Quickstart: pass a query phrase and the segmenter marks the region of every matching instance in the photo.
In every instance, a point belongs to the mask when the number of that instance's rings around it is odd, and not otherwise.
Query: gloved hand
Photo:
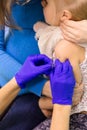
[[[28,57],[22,67],[19,71],[20,72],[16,73],[15,78],[17,82],[17,83],[20,87],[21,88],[25,88],[27,82],[28,82],[37,76],[41,74],[46,74],[47,76],[50,72],[52,68],[52,60],[50,59],[45,55],[39,54],[40,55],[30,56]]]
[[[71,105],[72,103],[72,98],[75,84],[75,80],[72,68],[72,66],[71,66],[69,61],[67,59],[66,61],[62,63],[58,60],[56,60],[55,63],[55,68],[53,68],[52,72],[50,74],[51,92],[52,90],[52,101],[54,105],[55,103],[58,104],[67,105]]]

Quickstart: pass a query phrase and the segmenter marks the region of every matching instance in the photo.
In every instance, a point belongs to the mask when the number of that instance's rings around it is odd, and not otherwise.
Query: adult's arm
[[[69,41],[76,43],[87,43],[87,20],[77,21],[67,20],[63,22],[62,22],[60,27],[61,27],[63,34],[64,38]]]
[[[15,98],[19,92],[20,90],[20,88],[16,82],[15,78],[14,78],[11,80],[5,85],[0,89],[0,118],[4,112]]]
[[[58,60],[56,60],[55,63],[55,67],[51,73],[50,76],[51,89],[52,93],[52,101],[54,105],[53,114],[52,119],[51,130],[69,130],[69,118],[71,109],[72,101],[73,92],[75,84],[75,80],[72,67],[67,59],[66,61],[62,63]]]
[[[71,105],[66,105],[54,104],[53,110],[52,121],[50,130],[69,130],[69,122],[71,107]]]
[[[1,78],[0,82],[0,86],[6,85],[4,84],[7,83],[16,73],[21,67],[22,65],[16,60],[8,54],[5,50],[5,43],[4,38],[5,34],[5,30],[3,29],[4,30],[0,30],[0,80]]]
[[[1,114],[4,111],[13,100],[15,98],[19,91],[20,90],[19,87],[22,89],[24,89],[26,87],[26,83],[31,81],[32,80],[36,77],[40,75],[41,74],[49,74],[52,68],[52,60],[47,57],[48,56],[42,55],[38,54],[40,55],[30,56],[28,57],[19,71],[16,73],[15,78],[14,78],[3,87],[2,87],[0,91],[1,109]],[[40,64],[37,64],[38,63]]]
[[[22,64],[21,64],[15,59],[11,56],[5,51],[5,40],[4,42],[5,30],[3,29],[1,30],[0,31],[0,86],[4,86],[7,82],[13,78],[15,74],[19,71],[22,66]],[[41,94],[41,92],[45,83],[47,80],[45,78],[41,77],[37,78],[34,80],[34,81],[27,84],[25,89],[21,90],[19,94],[23,94],[29,92],[35,93],[36,95],[40,96]]]

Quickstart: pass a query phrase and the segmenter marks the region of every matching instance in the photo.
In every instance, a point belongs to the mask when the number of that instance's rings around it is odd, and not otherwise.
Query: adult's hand
[[[70,105],[72,104],[72,98],[75,84],[75,80],[72,68],[72,66],[71,66],[69,61],[67,59],[66,61],[62,63],[58,60],[56,60],[55,63],[55,67],[53,71],[52,71],[50,75],[50,79],[52,94],[52,98],[53,104],[57,104]]]
[[[20,87],[21,88],[25,88],[25,84],[37,76],[41,74],[46,74],[47,76],[50,72],[52,68],[52,60],[47,57],[46,55],[40,54],[39,55],[31,56],[28,57],[22,67],[19,71],[20,72],[16,73],[15,78],[17,82]]]
[[[86,43],[87,41],[87,20],[78,21],[66,20],[63,22],[62,22],[60,26],[64,37],[65,39],[75,43]]]

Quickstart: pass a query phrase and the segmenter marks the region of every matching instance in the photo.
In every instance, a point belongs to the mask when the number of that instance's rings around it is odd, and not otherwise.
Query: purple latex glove
[[[49,74],[52,68],[52,60],[47,57],[48,56],[41,54],[37,54],[39,55],[30,56],[28,57],[22,67],[19,71],[20,72],[16,73],[15,78],[17,82],[17,83],[20,87],[21,88],[25,88],[27,82],[28,82],[37,76],[41,74]]]
[[[53,104],[57,103],[55,104],[71,105],[72,103],[72,98],[75,85],[75,80],[72,67],[70,64],[70,63],[67,59],[66,61],[62,63],[58,60],[56,60],[55,63],[55,68],[53,68],[53,70],[50,74],[51,92],[52,90],[52,100]]]

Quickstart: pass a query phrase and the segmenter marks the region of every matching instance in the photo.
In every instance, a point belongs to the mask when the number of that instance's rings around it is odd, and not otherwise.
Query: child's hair
[[[0,27],[1,27],[5,25],[16,29],[19,29],[19,27],[15,24],[13,18],[12,20],[11,11],[11,7],[15,0],[0,0]]]
[[[62,7],[64,9],[69,10],[72,14],[72,18],[70,19],[77,21],[83,20],[87,19],[87,0],[61,0],[62,2],[63,3],[64,3]],[[58,0],[54,0],[56,1],[56,8],[58,4],[57,5]]]

